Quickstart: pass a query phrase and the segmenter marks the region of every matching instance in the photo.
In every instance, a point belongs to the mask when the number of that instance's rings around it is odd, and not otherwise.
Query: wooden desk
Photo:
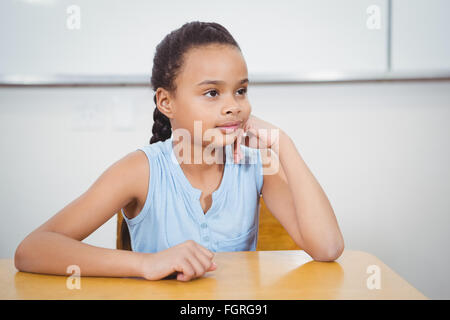
[[[137,278],[81,277],[81,289],[68,289],[66,285],[67,277],[19,272],[15,269],[13,259],[0,259],[0,299],[162,299],[173,300],[248,299],[289,300],[312,299],[428,299],[373,255],[360,251],[346,250],[336,262],[321,262],[313,261],[310,256],[301,250],[284,250],[281,251],[217,252],[214,260],[218,265],[218,269],[190,282],[181,282],[174,279],[153,281]],[[374,274],[366,272],[370,265],[379,266],[381,289],[368,289],[367,279]]]

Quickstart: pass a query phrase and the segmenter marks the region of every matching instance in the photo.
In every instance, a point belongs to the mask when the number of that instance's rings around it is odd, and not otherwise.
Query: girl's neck
[[[189,156],[189,152],[184,155],[184,151],[182,147],[173,148],[178,144],[173,143],[172,148],[174,149],[174,153],[180,166],[189,176],[202,177],[206,179],[211,176],[223,171],[226,160],[226,151],[225,146],[211,149],[207,151],[207,156],[204,156],[205,154],[206,147],[203,146],[189,145],[191,151]],[[205,161],[209,159],[209,162]]]

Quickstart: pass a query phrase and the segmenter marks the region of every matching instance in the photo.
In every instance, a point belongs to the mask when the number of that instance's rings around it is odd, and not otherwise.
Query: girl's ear
[[[163,113],[167,118],[172,119],[174,115],[174,112],[173,107],[171,103],[170,96],[167,91],[159,87],[156,93],[156,97],[157,107],[161,113]]]

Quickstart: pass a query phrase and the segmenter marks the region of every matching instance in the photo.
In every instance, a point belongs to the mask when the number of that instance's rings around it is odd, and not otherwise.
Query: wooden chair
[[[293,240],[284,228],[279,222],[272,214],[266,206],[264,202],[262,197],[260,197],[260,212],[259,231],[257,244],[256,249],[258,251],[286,250],[302,250]]]
[[[262,197],[260,197],[260,212],[259,231],[256,249],[257,251],[278,250],[301,250],[274,216],[269,211],[264,202]],[[122,215],[119,211],[117,214],[117,238],[116,245],[117,249],[131,250],[130,243],[130,238],[127,226],[123,219]]]
[[[117,217],[117,229],[116,234],[117,232],[116,243],[116,248],[119,249],[132,251],[131,244],[130,236],[127,224],[126,224],[120,211],[116,213]]]

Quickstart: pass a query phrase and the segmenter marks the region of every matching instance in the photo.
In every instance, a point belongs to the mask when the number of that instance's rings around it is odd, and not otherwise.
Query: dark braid
[[[183,56],[188,50],[192,48],[210,44],[226,44],[234,46],[240,50],[239,46],[228,30],[218,23],[193,21],[185,24],[178,29],[171,32],[157,45],[153,63],[151,82],[152,89],[156,92],[159,87],[163,88],[170,92],[175,96],[176,90],[175,80],[183,64]],[[172,132],[171,122],[156,106],[153,115],[154,123],[152,129],[152,136],[150,140],[150,144],[160,141],[164,141],[170,137]],[[154,103],[157,104],[155,93],[154,98]]]
[[[154,122],[152,129],[153,136],[152,136],[150,140],[150,144],[160,141],[164,141],[170,137],[171,135],[171,124],[168,118],[162,113],[161,113],[157,107],[155,107],[153,114],[153,118]],[[156,94],[154,97],[155,105],[156,105]]]

